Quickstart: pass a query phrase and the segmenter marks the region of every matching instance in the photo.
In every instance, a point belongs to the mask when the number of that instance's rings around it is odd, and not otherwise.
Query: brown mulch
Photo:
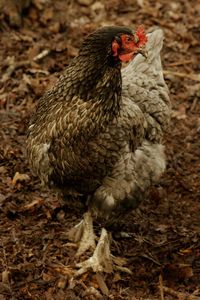
[[[51,300],[76,299],[200,299],[200,138],[200,2],[193,0],[172,1],[162,0],[157,1],[143,0],[117,0],[105,1],[84,0],[70,1],[36,0],[28,1],[0,0],[0,223],[0,300],[29,299]],[[103,276],[105,281],[101,285],[98,277],[91,272],[77,279],[72,283],[70,279],[76,266],[75,245],[68,246],[67,231],[82,218],[83,209],[62,203],[50,192],[40,187],[39,180],[30,174],[25,153],[26,131],[27,125],[38,99],[55,80],[68,63],[76,54],[85,35],[101,25],[120,24],[134,27],[142,23],[147,28],[154,26],[161,26],[165,32],[165,39],[162,57],[165,77],[171,93],[172,109],[172,121],[170,130],[166,137],[166,152],[168,159],[167,169],[158,186],[152,188],[149,198],[135,211],[126,217],[120,226],[122,230],[130,233],[129,238],[116,238],[112,245],[112,254],[127,259],[127,267],[132,270],[132,275],[117,273]]]

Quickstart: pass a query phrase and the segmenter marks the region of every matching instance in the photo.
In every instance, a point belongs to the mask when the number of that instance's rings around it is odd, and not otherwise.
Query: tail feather
[[[149,140],[158,140],[156,141],[162,140],[163,132],[169,127],[171,107],[168,88],[164,80],[160,54],[163,44],[164,35],[162,29],[154,29],[153,32],[148,33],[148,41],[146,47],[148,53],[146,58],[139,54],[137,55],[129,65],[122,70],[122,94],[126,103],[126,97],[127,97],[137,104],[144,114],[147,124],[146,135]]]

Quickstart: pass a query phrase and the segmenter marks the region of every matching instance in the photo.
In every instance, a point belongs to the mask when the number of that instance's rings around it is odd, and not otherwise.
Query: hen
[[[163,134],[169,125],[170,115],[170,103],[167,86],[164,82],[160,56],[163,40],[163,33],[161,29],[157,29],[146,35],[143,28],[139,27],[134,33],[130,28],[114,26],[101,28],[88,36],[83,43],[78,55],[69,65],[54,87],[45,93],[40,100],[36,111],[31,120],[28,132],[27,152],[32,169],[40,178],[43,183],[61,190],[66,195],[84,195],[88,197],[88,213],[84,214],[84,219],[73,230],[74,239],[79,242],[78,257],[90,248],[95,249],[93,256],[87,260],[78,264],[80,274],[91,268],[96,272],[100,271],[111,272],[113,268],[113,263],[109,248],[109,242],[107,231],[103,228],[99,241],[96,247],[92,219],[97,216],[108,218],[114,215],[137,207],[151,184],[157,182],[165,169],[165,162],[164,147],[162,143]],[[128,66],[121,70],[122,63],[132,60]],[[145,58],[145,46],[148,54]]]

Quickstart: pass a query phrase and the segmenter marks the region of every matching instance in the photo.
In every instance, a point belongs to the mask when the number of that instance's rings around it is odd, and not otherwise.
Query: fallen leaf
[[[40,206],[44,203],[44,199],[43,198],[39,198],[38,196],[38,198],[34,200],[30,203],[29,203],[22,208],[21,211],[32,210],[39,206]]]
[[[58,281],[57,285],[58,287],[59,288],[64,290],[66,286],[67,282],[67,281],[66,277],[61,277]]]
[[[70,267],[66,266],[62,264],[51,264],[49,267],[54,271],[55,271],[61,274],[70,278],[74,274],[74,270]]]
[[[187,118],[186,111],[186,107],[184,105],[180,105],[178,109],[179,110],[172,110],[172,118],[175,118],[179,120],[185,119]]]
[[[162,232],[163,233],[167,232],[169,226],[165,224],[159,224],[161,225],[157,226],[156,231]]]
[[[120,275],[120,273],[116,272],[114,275],[113,282],[117,282],[121,280],[122,279]]]
[[[43,272],[42,277],[42,278],[45,282],[49,282],[50,281],[55,280],[55,276],[54,276],[51,274],[50,274]]]
[[[15,185],[16,185],[17,182],[20,182],[25,181],[26,182],[30,180],[30,179],[29,175],[25,174],[22,174],[18,172],[16,172],[12,180],[12,184]]]
[[[163,269],[163,279],[166,280],[174,282],[175,281],[184,281],[184,280],[192,277],[193,275],[193,270],[191,266],[190,265],[182,264],[166,264],[164,268]]]
[[[9,276],[10,272],[8,270],[4,270],[1,275],[2,277],[2,282],[5,284],[9,284]]]
[[[53,9],[51,6],[50,8],[46,8],[44,11],[42,18],[43,20],[47,22],[48,21],[52,19],[53,15]]]
[[[188,249],[182,249],[178,252],[182,255],[188,254],[192,253],[192,249],[190,248],[186,248]]]
[[[97,291],[94,287],[90,287],[88,288],[83,292],[82,297],[83,298],[87,299],[91,299],[91,295],[92,296],[94,296],[93,300],[94,299],[104,300],[103,299],[103,297],[98,290]],[[90,298],[86,298],[87,296],[90,297]]]

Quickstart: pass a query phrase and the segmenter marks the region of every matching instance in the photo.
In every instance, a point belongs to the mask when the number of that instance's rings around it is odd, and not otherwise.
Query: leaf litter
[[[200,299],[199,283],[200,279],[200,231],[199,227],[200,221],[200,165],[199,161],[200,95],[199,83],[200,69],[199,60],[200,18],[198,1],[181,0],[177,1],[125,0],[98,1],[34,0],[30,1],[0,0],[0,70],[0,197],[0,299],[6,300],[11,299],[122,299]],[[168,165],[159,185],[152,188],[149,196],[139,208],[125,217],[115,230],[131,233],[129,238],[118,237],[111,246],[114,256],[126,258],[126,265],[133,274],[125,274],[118,272],[106,276],[90,274],[83,275],[72,283],[71,278],[77,262],[75,258],[76,248],[73,244],[70,248],[67,231],[80,220],[84,210],[81,206],[61,201],[51,192],[41,187],[38,179],[33,177],[29,169],[25,153],[26,131],[29,119],[39,98],[48,87],[52,85],[69,62],[77,53],[83,39],[89,32],[100,26],[115,24],[135,27],[142,23],[147,28],[154,26],[161,26],[165,32],[165,40],[162,55],[164,74],[171,93],[172,107],[172,123],[171,128],[165,138],[166,142]]]

